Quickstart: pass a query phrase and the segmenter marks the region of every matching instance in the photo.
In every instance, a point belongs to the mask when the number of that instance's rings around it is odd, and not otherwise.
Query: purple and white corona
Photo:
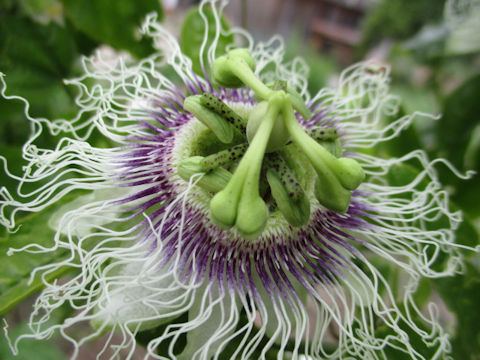
[[[85,75],[67,82],[80,90],[76,102],[80,110],[75,120],[30,119],[34,133],[22,150],[27,163],[16,195],[2,189],[0,200],[0,223],[14,231],[16,212],[39,212],[78,189],[90,191],[59,208],[48,225],[56,230],[54,248],[43,248],[33,245],[12,251],[52,251],[61,247],[71,254],[67,260],[37,269],[45,274],[67,265],[79,270],[64,281],[45,282],[30,321],[32,331],[11,344],[15,350],[26,336],[42,340],[57,331],[74,345],[73,359],[84,342],[106,333],[121,335],[107,337],[99,358],[115,358],[121,350],[133,355],[137,332],[169,323],[147,346],[148,358],[166,359],[157,354],[157,348],[169,344],[169,359],[263,359],[272,350],[277,359],[386,359],[388,347],[405,352],[406,358],[425,359],[409,340],[408,332],[420,333],[425,346],[435,348],[435,358],[448,358],[449,340],[438,323],[434,305],[419,310],[412,298],[420,278],[446,276],[460,270],[462,262],[453,233],[462,215],[449,209],[447,193],[440,187],[434,167],[438,164],[448,165],[444,160],[429,161],[421,149],[399,158],[383,159],[370,155],[371,148],[396,136],[420,113],[405,116],[385,126],[383,119],[396,113],[399,100],[388,92],[388,68],[364,62],[345,69],[335,89],[325,88],[312,97],[307,91],[307,68],[300,58],[284,64],[282,39],[275,37],[267,43],[254,44],[248,33],[240,29],[223,29],[220,19],[224,1],[204,1],[199,9],[210,12],[215,21],[214,29],[206,27],[200,59],[205,59],[202,76],[193,72],[191,60],[182,53],[176,40],[150,14],[141,29],[159,49],[157,54],[137,62],[120,58],[105,62],[100,54],[84,60]],[[414,162],[422,170],[407,183],[395,186],[386,180],[395,167]],[[402,288],[392,288],[375,264],[383,262],[395,267],[401,275]],[[220,34],[232,33],[242,46],[231,46],[225,55],[216,50]],[[73,315],[55,326],[49,320],[64,302],[76,309]],[[47,133],[60,137],[56,149],[40,149],[34,142]],[[73,330],[79,323],[89,323],[91,334],[81,336]],[[167,66],[175,71],[182,84],[174,83],[162,73]],[[102,147],[94,147],[88,140],[94,133],[106,138]],[[432,266],[441,252],[450,259],[442,269]],[[174,344],[186,334],[187,346],[179,351]],[[34,191],[23,192],[24,185],[39,184]],[[433,226],[440,218],[448,225],[444,229]],[[238,345],[233,349],[227,347],[233,340]]]

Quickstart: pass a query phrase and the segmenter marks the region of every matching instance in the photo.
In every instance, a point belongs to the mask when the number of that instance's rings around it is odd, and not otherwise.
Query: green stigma
[[[223,229],[235,228],[244,238],[253,239],[261,236],[271,212],[279,212],[292,227],[301,227],[309,222],[313,196],[325,208],[338,213],[346,212],[350,203],[351,192],[359,186],[364,178],[363,168],[354,159],[342,157],[342,150],[336,127],[315,127],[306,131],[298,122],[295,111],[307,121],[312,115],[302,97],[282,79],[265,85],[255,74],[255,65],[248,49],[236,49],[214,60],[212,71],[215,80],[220,86],[233,88],[247,86],[255,93],[258,104],[246,114],[239,114],[224,102],[212,94],[190,96],[184,102],[185,109],[193,114],[219,140],[214,143],[225,145],[208,147],[211,151],[182,160],[178,166],[177,174],[188,182],[193,175],[200,174],[196,185],[211,193],[210,216],[213,223]],[[314,179],[305,176],[302,166],[309,166],[317,173]],[[303,189],[306,184],[312,184],[309,194]]]

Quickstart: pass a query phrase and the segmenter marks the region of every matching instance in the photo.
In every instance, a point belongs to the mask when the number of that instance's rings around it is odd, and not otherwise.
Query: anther
[[[234,137],[234,131],[230,123],[226,121],[223,117],[219,115],[202,104],[201,99],[202,95],[194,95],[186,98],[184,102],[184,108],[191,113],[214,133],[221,142],[226,143],[231,143]]]
[[[240,133],[245,134],[246,128],[246,121],[226,104],[218,98],[212,94],[208,93],[201,94],[200,103],[216,113],[221,116],[236,128]]]
[[[270,171],[274,171],[281,182],[285,188],[288,195],[292,200],[298,200],[302,196],[304,192],[300,184],[297,180],[294,173],[289,167],[284,159],[277,153],[272,153],[267,156],[264,163],[265,167]]]
[[[244,143],[246,144],[241,144],[208,156],[204,158],[201,162],[201,164],[203,171],[208,172],[219,167],[223,167],[242,158],[248,148],[248,144]]]

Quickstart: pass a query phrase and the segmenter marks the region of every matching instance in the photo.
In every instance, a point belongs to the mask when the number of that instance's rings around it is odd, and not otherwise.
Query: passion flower
[[[420,278],[454,274],[461,266],[461,257],[454,242],[454,231],[462,215],[449,209],[447,193],[440,186],[434,165],[444,160],[429,161],[421,149],[399,158],[380,159],[367,150],[394,137],[421,113],[405,116],[382,128],[382,117],[396,112],[397,98],[388,93],[388,69],[363,62],[345,70],[336,89],[325,88],[312,97],[306,92],[306,67],[300,59],[283,64],[283,43],[278,39],[256,45],[244,31],[238,32],[249,44],[217,57],[216,41],[203,48],[199,59],[208,58],[201,77],[192,70],[192,61],[182,53],[175,39],[150,15],[144,23],[143,33],[152,37],[160,52],[137,63],[118,58],[114,64],[101,61],[101,53],[84,61],[85,75],[67,82],[78,88],[79,115],[73,120],[39,120],[28,116],[36,131],[23,149],[28,165],[15,195],[2,189],[0,222],[9,229],[15,229],[15,214],[20,211],[38,212],[80,188],[91,192],[62,207],[49,222],[56,232],[54,249],[67,248],[71,256],[67,260],[37,269],[48,273],[66,265],[77,269],[77,274],[60,282],[45,281],[30,321],[32,333],[23,335],[11,345],[15,352],[21,338],[47,339],[55,329],[74,345],[73,359],[86,341],[107,332],[121,336],[105,336],[105,346],[99,357],[116,357],[121,349],[127,349],[130,357],[135,347],[135,338],[142,330],[156,328],[146,347],[150,358],[162,358],[157,349],[168,347],[169,359],[265,359],[267,353],[279,359],[322,358],[383,359],[389,347],[406,353],[412,360],[423,358],[406,334],[419,333],[426,347],[434,347],[439,356],[449,350],[448,340],[432,311],[426,315],[416,307],[412,297]],[[406,163],[416,162],[423,170],[401,185],[391,185],[387,176]],[[378,267],[383,261],[400,270],[405,287],[400,290],[391,287]],[[43,131],[63,136],[55,149],[41,149],[34,144]],[[77,311],[55,326],[49,321],[64,302]],[[216,20],[222,15],[215,1],[204,1],[199,12],[212,11]],[[205,38],[225,32],[219,20],[212,30],[205,16]],[[174,84],[163,72],[167,65],[176,71],[184,85]],[[109,146],[95,147],[89,140],[94,132],[101,134]],[[451,259],[443,270],[433,265],[440,252]],[[93,332],[81,335],[73,330],[82,322],[89,323]],[[25,183],[39,184],[35,191],[23,193]],[[33,244],[17,251],[39,251]],[[186,347],[174,346],[186,335]],[[438,219],[446,220],[447,227],[435,226]]]

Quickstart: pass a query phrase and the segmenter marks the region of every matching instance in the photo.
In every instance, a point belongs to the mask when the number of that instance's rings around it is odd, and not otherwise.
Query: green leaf
[[[0,97],[0,107],[1,111],[0,126],[0,153],[8,159],[12,156],[17,159],[21,159],[21,153],[20,146],[24,144],[30,134],[30,127],[28,121],[25,116],[23,111],[24,111],[23,103],[19,101],[10,101]],[[0,179],[3,180],[2,174],[0,174]],[[15,147],[12,145],[18,145]]]
[[[480,102],[477,95],[480,94],[480,74],[477,75],[472,77],[459,87],[447,97],[444,104],[443,117],[439,120],[437,128],[437,134],[439,141],[439,156],[445,157],[450,161],[459,169],[463,171],[469,169],[480,169],[480,147],[477,146],[478,139],[472,139],[473,136],[479,136],[479,132],[475,129],[480,123]],[[456,187],[456,191],[452,198],[460,207],[468,212],[473,216],[480,216],[480,208],[478,205],[480,201],[480,179],[477,173],[471,180],[465,181],[459,179],[449,171],[442,171],[441,174],[444,182]]]
[[[439,342],[435,343],[430,346],[424,343],[422,336],[413,329],[403,320],[398,320],[396,325],[408,335],[408,340],[412,347],[426,359],[433,359],[435,354],[439,349]],[[393,343],[393,346],[389,344],[384,350],[386,356],[385,359],[392,360],[403,360],[410,357],[404,352],[399,350],[398,348],[404,348],[404,345],[396,339],[391,339]],[[394,330],[386,325],[381,325],[376,328],[375,332],[375,336],[384,338],[394,334]],[[411,315],[412,319],[416,326],[425,331],[429,331],[429,327],[418,315]],[[402,303],[397,305],[402,309]]]
[[[457,320],[456,333],[452,341],[453,353],[454,359],[464,359],[471,360],[478,359],[478,354],[480,354],[480,312],[477,310],[480,303],[480,270],[472,264],[467,263],[465,273],[457,275],[454,277],[444,278],[435,280],[435,284],[437,289],[446,303],[450,310],[456,314]]]
[[[215,37],[216,27],[214,14],[211,8],[204,6],[203,11],[207,21],[207,28],[200,12],[199,8],[193,8],[189,11],[184,20],[181,33],[180,44],[182,51],[185,55],[189,56],[192,61],[193,70],[198,74],[203,75],[201,63],[207,64],[207,51],[212,44]],[[215,57],[225,54],[227,46],[233,44],[234,40],[234,36],[221,34],[218,39],[218,43],[216,47]],[[230,27],[223,15],[220,19],[221,28],[225,31],[229,31]],[[207,32],[207,41],[205,45],[202,58],[200,57],[202,45],[205,35]]]
[[[61,117],[72,110],[74,94],[63,82],[64,78],[71,74],[71,69],[78,55],[76,45],[72,38],[71,33],[68,29],[52,23],[47,26],[40,25],[26,18],[16,17],[8,13],[0,14],[0,70],[6,74],[5,79],[7,86],[7,94],[19,95],[29,100],[31,106],[30,111],[34,116]]]
[[[34,254],[22,251],[13,253],[14,254],[8,257],[7,253],[10,248],[19,248],[34,243],[44,247],[53,246],[54,230],[50,229],[47,224],[51,216],[60,206],[73,199],[72,195],[40,212],[32,214],[18,221],[20,227],[17,232],[10,234],[3,231],[3,236],[0,231],[0,244],[0,314],[4,313],[26,297],[42,288],[43,284],[38,273],[30,284],[29,282],[32,271],[37,267],[59,261],[69,255],[67,250],[63,249],[45,253],[38,253]],[[57,278],[70,269],[64,267],[46,275],[47,280]]]
[[[387,180],[389,185],[394,186],[404,186],[412,182],[419,174],[419,170],[413,166],[408,164],[402,163],[398,163],[391,167],[386,175]],[[421,184],[425,184],[425,182],[421,182]]]
[[[145,347],[149,344],[150,341],[163,335],[170,323],[166,323],[168,324],[163,324],[155,328],[139,332],[135,337],[136,342],[141,345]],[[185,333],[182,333],[176,341],[173,350],[174,354],[178,355],[182,352],[186,345],[186,339],[187,337]],[[162,342],[162,343],[156,350],[157,354],[165,357],[169,357],[169,350],[170,344],[173,339],[171,337],[166,341]],[[176,318],[172,319],[172,323],[183,323],[188,322],[188,312],[185,312]]]
[[[463,168],[463,157],[468,143],[473,130],[480,122],[480,101],[477,100],[480,93],[480,73],[469,79],[454,91],[445,99],[443,112],[443,116],[438,122],[437,130],[440,146],[448,152],[448,158],[457,166]]]
[[[91,38],[100,43],[109,45],[117,49],[121,49],[126,50],[139,57],[146,56],[154,51],[149,40],[145,39],[139,40],[138,30],[146,14],[152,12],[156,12],[161,19],[164,15],[159,0],[139,0],[135,1],[127,0],[84,0],[80,1],[76,0],[62,0],[67,18],[72,22],[77,29],[86,34]]]
[[[38,340],[28,339],[22,340],[19,350],[19,354],[15,356],[12,354],[5,338],[1,336],[0,341],[0,358],[3,360],[29,360],[33,359],[44,360],[66,360],[67,358],[59,349],[57,344],[52,340],[36,341]],[[13,338],[29,332],[27,325],[22,325],[14,329],[9,335]]]

